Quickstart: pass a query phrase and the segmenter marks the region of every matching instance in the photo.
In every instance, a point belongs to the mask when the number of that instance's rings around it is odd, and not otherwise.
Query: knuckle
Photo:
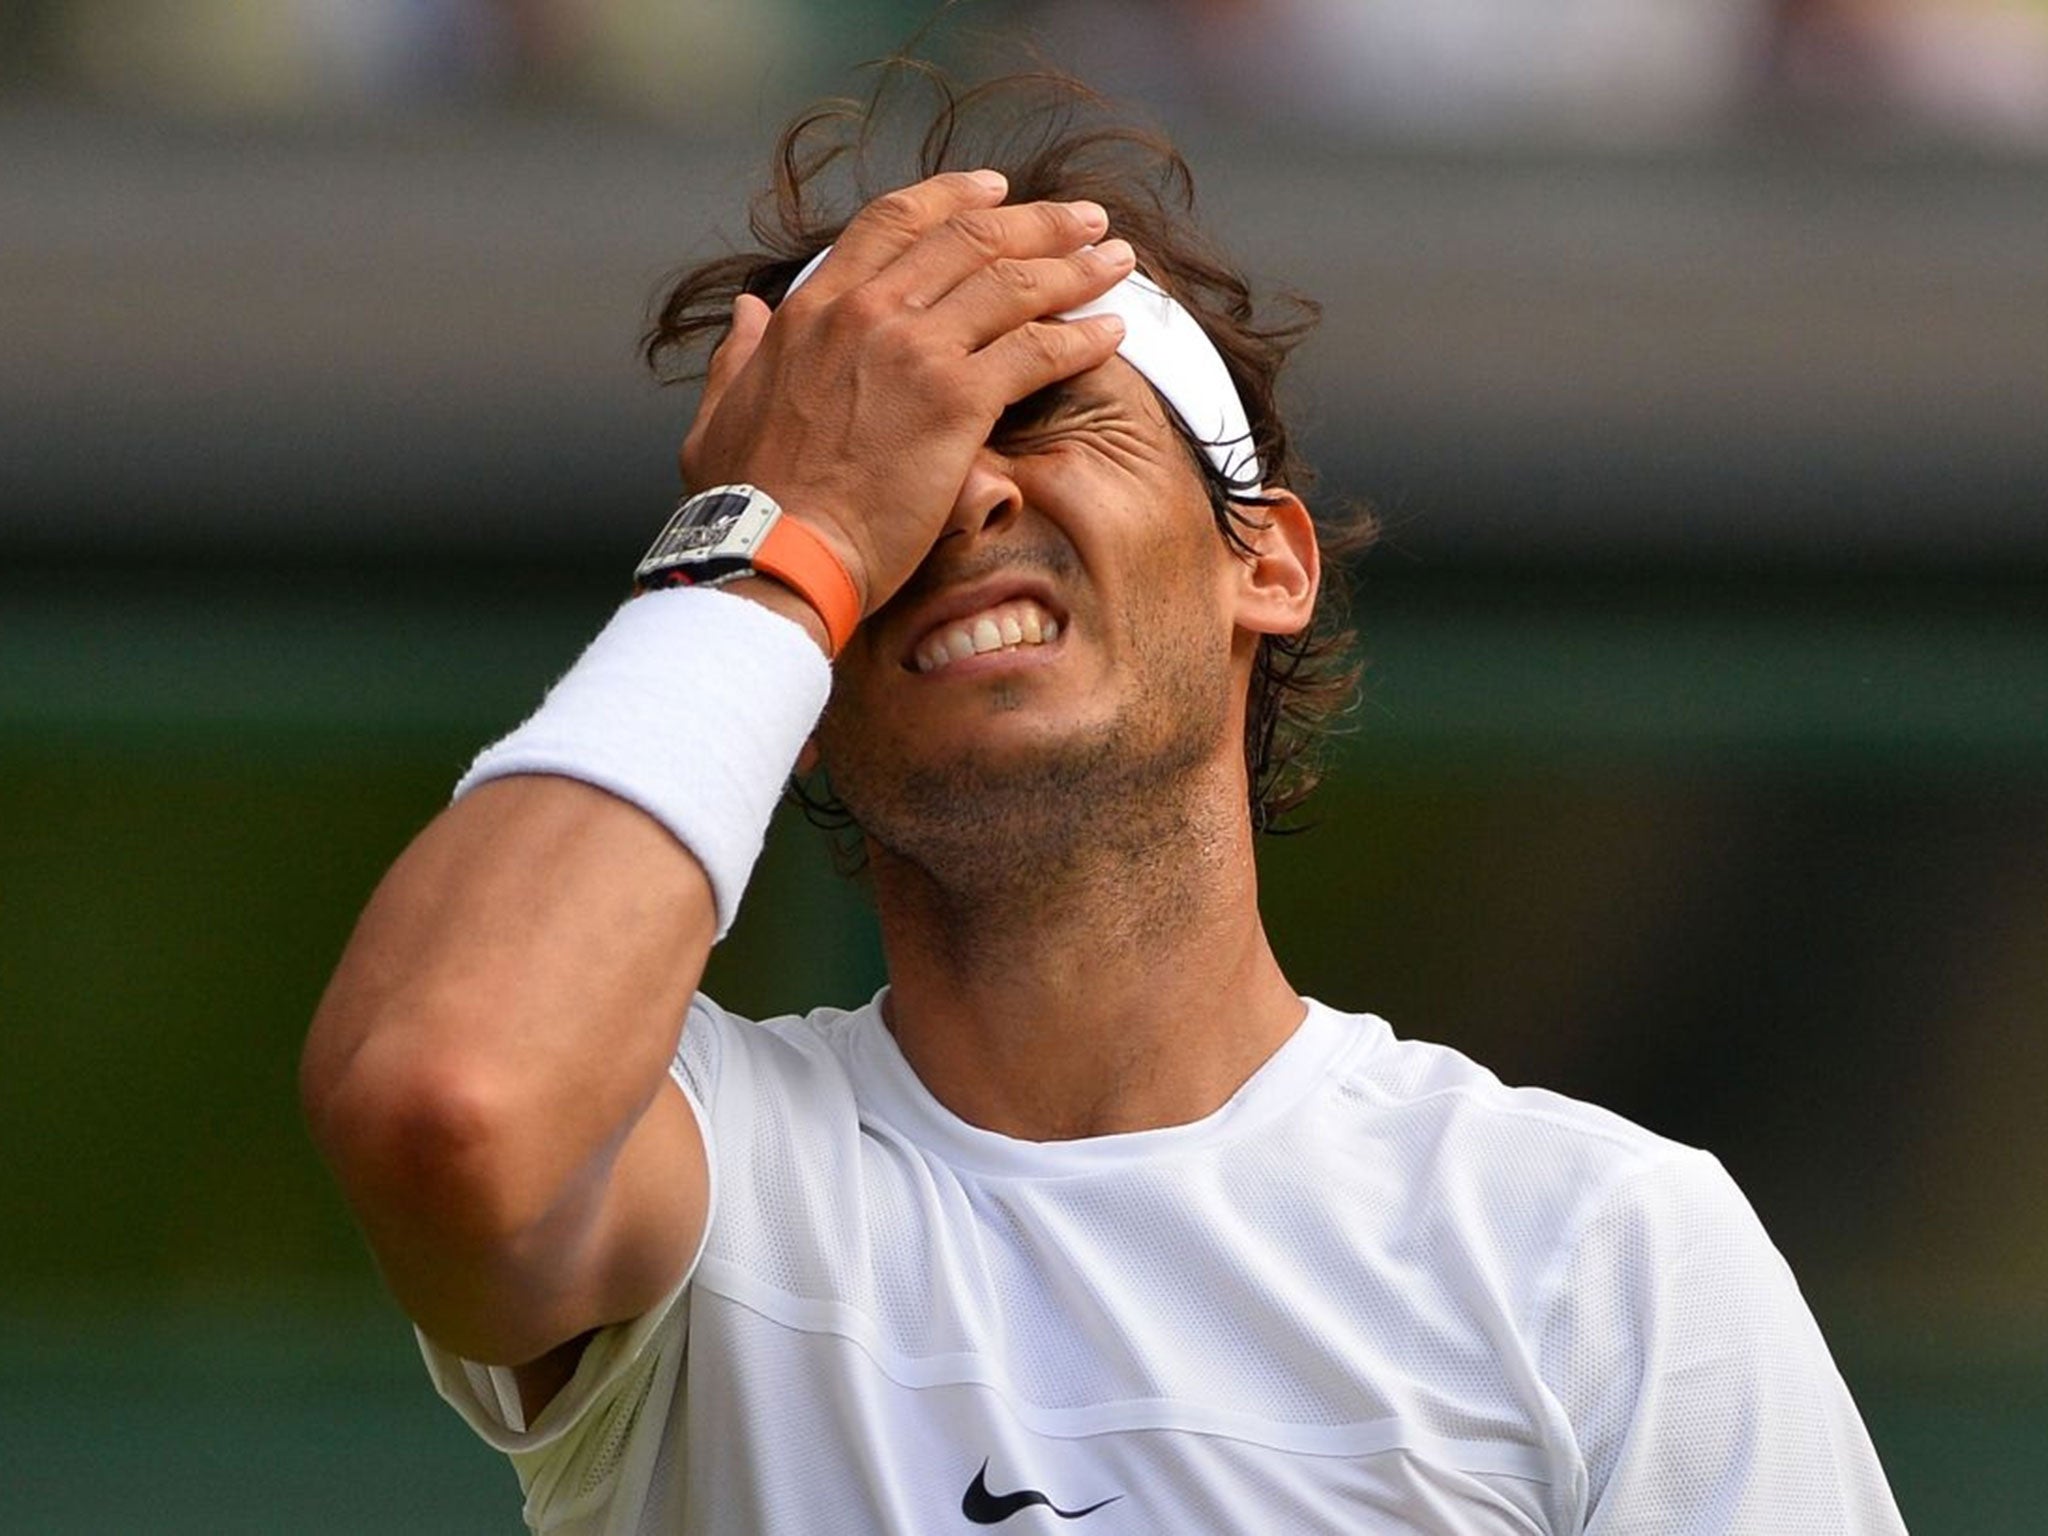
[[[921,204],[913,189],[901,188],[881,195],[867,205],[862,216],[872,223],[891,229],[915,232],[921,225]]]
[[[856,338],[850,354],[893,373],[916,373],[927,351],[918,327],[892,311],[886,313],[879,302],[865,299],[852,330]]]
[[[917,345],[909,335],[894,337],[891,362],[920,394],[942,395],[950,384],[951,369],[948,361],[926,346]]]
[[[1044,288],[1044,280],[1042,270],[1031,262],[1010,258],[1000,258],[991,263],[990,270],[994,278],[1006,288],[1023,295],[1036,295]]]
[[[1061,323],[1047,323],[1038,328],[1038,340],[1042,355],[1049,363],[1066,364],[1083,351],[1084,333],[1073,326]]]
[[[1047,367],[1054,367],[1064,363],[1072,352],[1072,339],[1067,333],[1070,328],[1062,325],[1039,323],[1022,328],[1018,338],[1026,357],[1032,362]]]
[[[911,361],[916,354],[915,339],[908,327],[889,324],[876,324],[865,329],[861,350],[863,356],[891,367],[898,367]]]
[[[1053,237],[1070,238],[1086,229],[1085,223],[1076,207],[1068,203],[1052,202],[1042,202],[1034,205],[1035,215]]]
[[[993,211],[970,210],[952,215],[947,222],[947,228],[952,237],[975,253],[985,258],[994,258],[1003,249],[1002,222]]]
[[[867,284],[850,289],[837,297],[831,308],[831,318],[837,325],[859,332],[867,332],[883,326],[896,312],[895,302]]]

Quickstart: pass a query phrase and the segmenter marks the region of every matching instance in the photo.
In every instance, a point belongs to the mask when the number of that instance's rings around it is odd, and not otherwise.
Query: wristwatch
[[[642,591],[678,585],[716,586],[754,574],[770,577],[802,596],[818,613],[827,630],[831,653],[836,657],[861,619],[860,596],[849,573],[825,541],[796,518],[787,517],[772,496],[749,484],[715,486],[684,499],[634,571],[634,585]]]

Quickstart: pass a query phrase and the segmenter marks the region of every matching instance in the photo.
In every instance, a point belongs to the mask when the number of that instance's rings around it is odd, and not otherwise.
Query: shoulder
[[[1506,1084],[1489,1069],[1451,1046],[1401,1036],[1373,1015],[1358,1015],[1353,1017],[1368,1033],[1369,1048],[1354,1053],[1343,1066],[1344,1083],[1362,1101],[1382,1110],[1448,1118],[1470,1117],[1520,1135],[1557,1138],[1602,1147],[1617,1156],[1658,1151],[1679,1145],[1609,1110],[1544,1088]]]
[[[725,1082],[743,1080],[749,1090],[773,1089],[775,1084],[823,1088],[844,1080],[847,1044],[859,1019],[867,1011],[822,1007],[800,1015],[777,1015],[754,1020],[727,1009],[701,992],[693,997],[670,1073],[689,1094],[707,1107]]]
[[[1334,1072],[1325,1101],[1327,1134],[1370,1142],[1423,1198],[1521,1227],[1544,1235],[1546,1252],[1569,1238],[1609,1199],[1675,1200],[1741,1198],[1712,1155],[1667,1138],[1604,1108],[1543,1088],[1512,1085],[1453,1047],[1396,1036],[1381,1020],[1362,1015],[1357,1019],[1363,1042]]]
[[[1606,1110],[1546,1089],[1512,1086],[1453,1048],[1395,1037],[1383,1028],[1372,1045],[1353,1053],[1329,1083],[1314,1134],[1334,1160],[1372,1170],[1371,1213],[1353,1215],[1397,1238],[1424,1239],[1445,1272],[1463,1275],[1534,1349],[1579,1364],[1578,1336],[1643,1339],[1652,1332],[1702,1321],[1680,1315],[1705,1291],[1754,1298],[1758,1309],[1783,1315],[1791,1277],[1742,1192],[1716,1158]]]

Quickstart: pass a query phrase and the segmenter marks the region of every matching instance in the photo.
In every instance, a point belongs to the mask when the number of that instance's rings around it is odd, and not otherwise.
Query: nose
[[[940,536],[960,533],[972,536],[997,530],[1016,516],[1023,506],[1022,494],[1003,455],[985,446],[977,451]]]

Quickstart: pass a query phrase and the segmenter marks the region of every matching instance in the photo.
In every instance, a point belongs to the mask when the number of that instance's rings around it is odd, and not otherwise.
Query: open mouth
[[[1063,627],[1052,611],[1031,597],[1010,599],[937,625],[915,644],[908,665],[924,675],[934,673],[975,656],[1045,646],[1057,640]]]

